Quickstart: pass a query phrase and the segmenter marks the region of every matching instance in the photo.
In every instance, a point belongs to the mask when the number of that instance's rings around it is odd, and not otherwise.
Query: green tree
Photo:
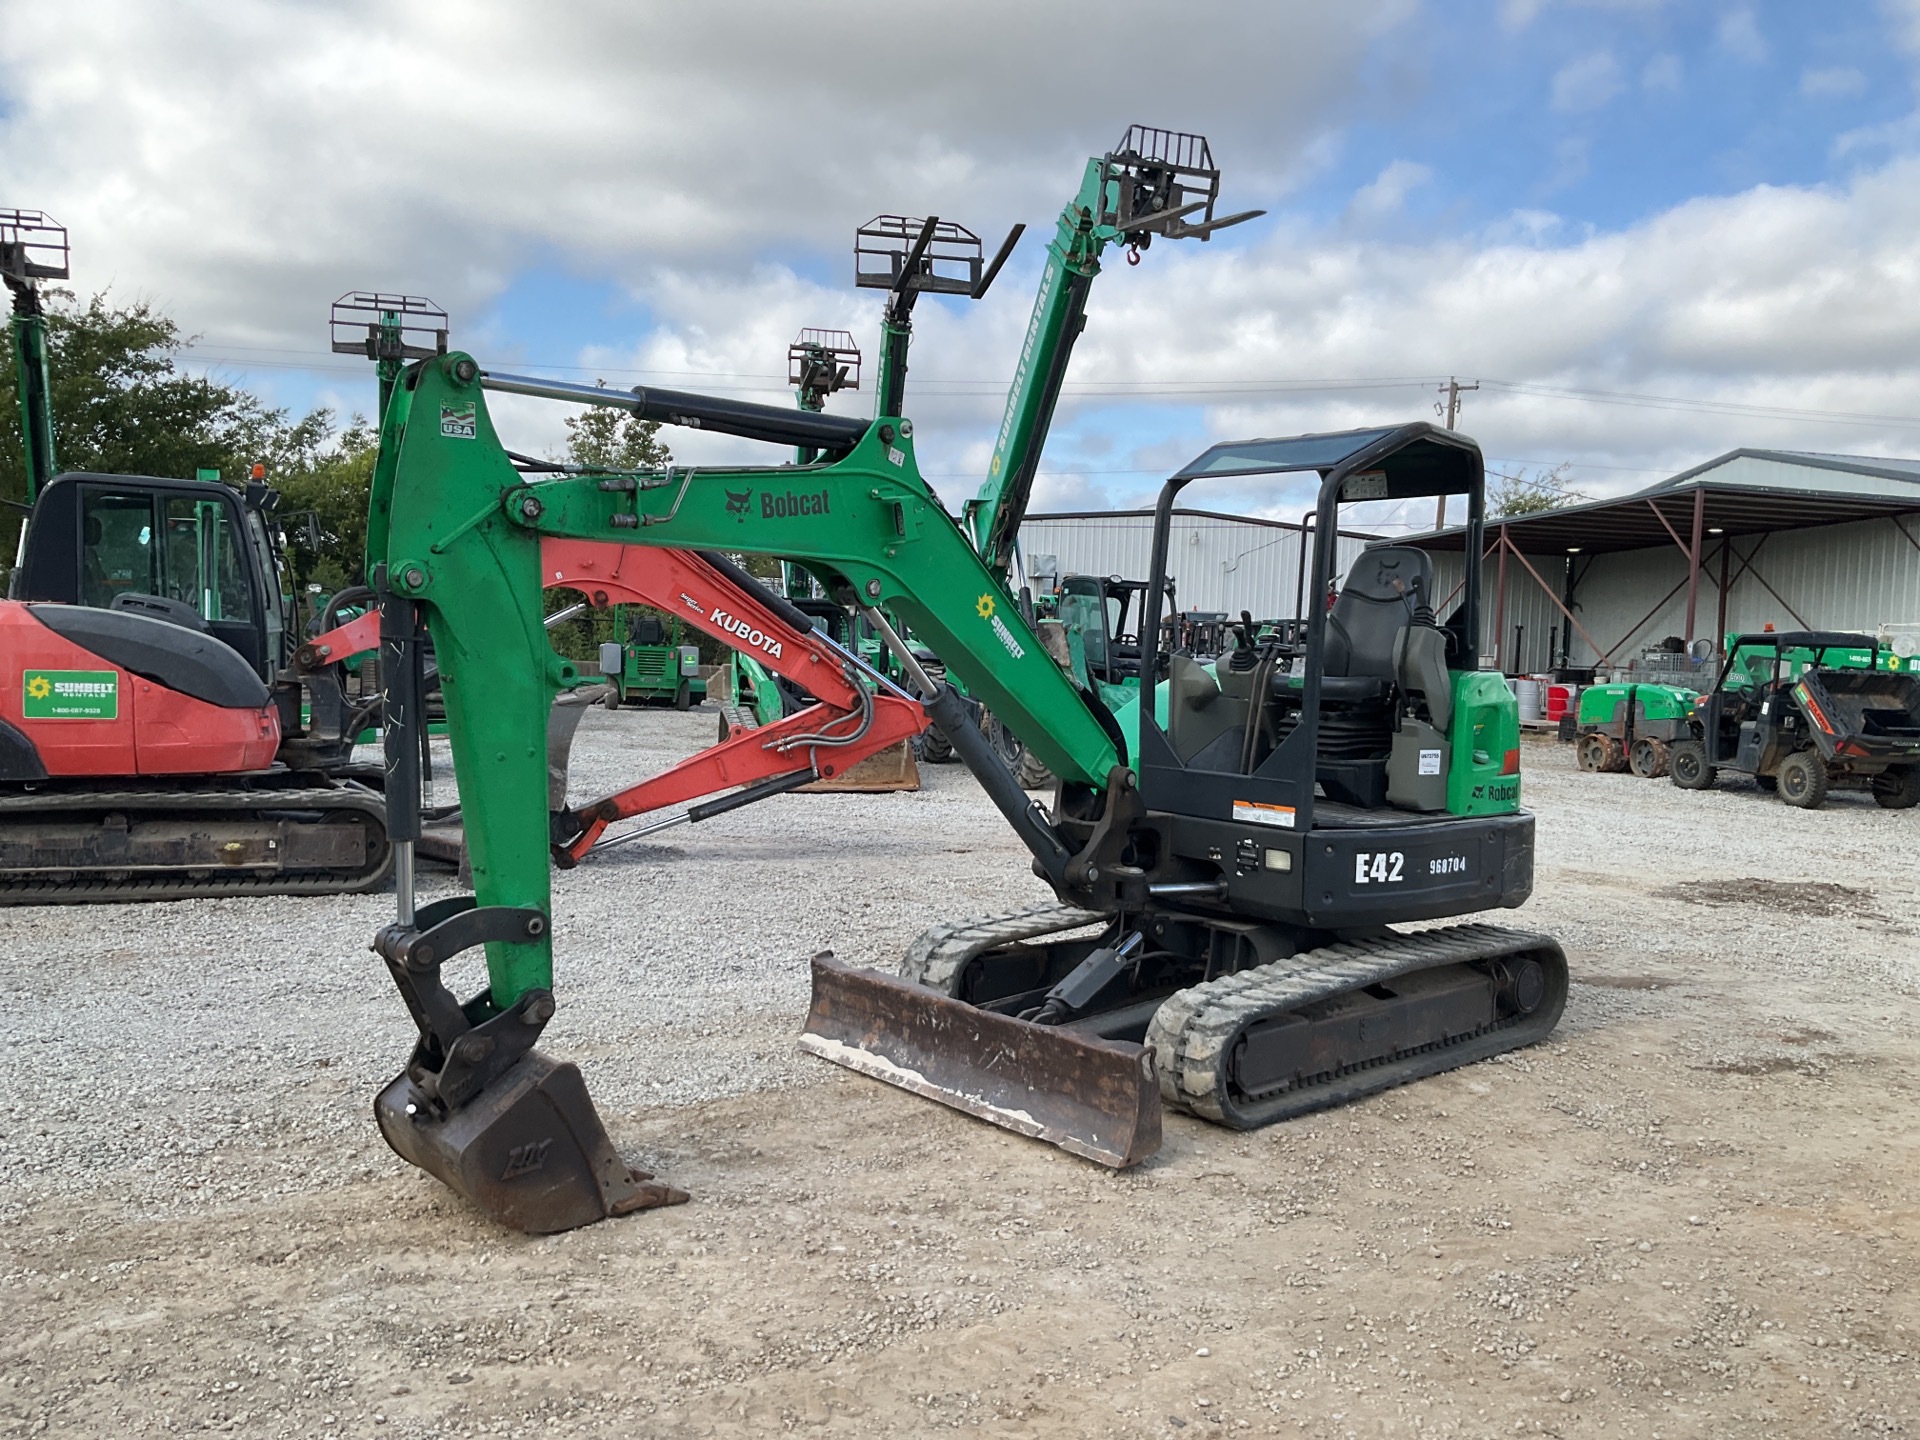
[[[581,415],[564,420],[568,433],[564,457],[568,463],[586,467],[617,470],[659,469],[671,464],[671,449],[657,437],[661,422],[643,420],[630,411],[591,405]],[[598,386],[606,389],[606,382],[600,379]]]
[[[295,424],[248,392],[178,368],[177,359],[188,343],[173,320],[145,301],[119,307],[98,293],[83,305],[69,291],[44,289],[56,457],[62,469],[191,478],[200,468],[218,468],[229,480],[243,480],[253,462],[266,463],[270,471],[321,451],[330,417],[319,411]],[[26,479],[17,405],[0,405],[0,498],[13,502],[0,522],[0,554],[10,561],[26,495]]]
[[[1588,499],[1585,494],[1568,486],[1565,478],[1571,462],[1564,462],[1549,469],[1540,469],[1529,475],[1523,471],[1510,475],[1495,471],[1490,477],[1487,507],[1490,518],[1509,518],[1548,511]]]
[[[603,406],[588,406],[577,416],[566,418],[567,442],[559,458],[565,464],[608,470],[659,470],[671,464],[671,449],[658,438],[660,422],[643,420],[629,411]],[[615,635],[612,610],[588,610],[549,629],[549,638],[556,651],[590,667],[596,663],[599,644],[624,637]],[[546,606],[549,614],[581,598],[574,592],[549,591]],[[606,389],[605,380],[595,382]]]
[[[303,591],[308,583],[317,583],[329,592],[362,582],[370,492],[378,439],[366,422],[356,414],[343,432],[320,443],[304,446],[282,457],[281,463],[267,462],[269,479],[281,493],[280,516],[287,536],[289,557],[296,585]],[[325,422],[332,419],[324,410],[315,414]]]

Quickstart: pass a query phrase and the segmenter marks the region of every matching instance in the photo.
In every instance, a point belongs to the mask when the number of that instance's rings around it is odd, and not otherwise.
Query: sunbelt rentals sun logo
[[[116,719],[118,711],[118,673],[113,671],[26,670],[22,679],[22,717],[31,720],[96,719]]]
[[[992,594],[982,594],[977,601],[976,610],[980,617],[988,623],[1011,657],[1017,660],[1024,657],[1024,648],[998,615],[996,602]]]

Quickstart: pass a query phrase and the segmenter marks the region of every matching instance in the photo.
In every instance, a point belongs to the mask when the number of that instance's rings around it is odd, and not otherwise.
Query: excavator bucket
[[[905,740],[880,751],[835,774],[800,787],[800,793],[840,792],[877,793],[900,791],[917,791],[920,787],[920,778],[911,740]]]
[[[1154,1154],[1161,1142],[1161,1096],[1149,1052],[1141,1045],[1102,1039],[1062,1027],[1040,1025],[986,1011],[898,977],[849,966],[824,953],[813,959],[812,1003],[799,1047],[807,1052],[1005,1128],[1114,1168],[1126,1168]]]
[[[605,1132],[577,1067],[531,1051],[469,1102],[444,1114],[424,1102],[408,1074],[400,1075],[375,1098],[375,1118],[384,1137],[399,1156],[438,1178],[498,1224],[530,1234],[557,1233],[647,1208],[684,1203],[689,1195],[625,1165]]]

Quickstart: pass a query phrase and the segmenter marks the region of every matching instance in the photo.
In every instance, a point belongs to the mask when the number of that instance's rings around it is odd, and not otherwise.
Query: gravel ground
[[[1566,1018],[1551,1043],[1306,1121],[1240,1136],[1176,1118],[1155,1161],[1115,1176],[796,1054],[812,952],[888,966],[925,924],[1047,898],[1003,824],[958,767],[926,767],[915,794],[790,796],[617,850],[556,879],[559,1011],[544,1048],[579,1062],[622,1150],[695,1193],[693,1204],[539,1241],[498,1233],[383,1147],[368,1108],[411,1044],[411,1026],[366,941],[391,914],[391,896],[0,910],[12,999],[0,1021],[0,1301],[0,1434],[720,1435],[773,1433],[1067,1435],[1908,1435],[1920,1421],[1920,1206],[1915,1206],[1915,819],[1849,794],[1802,813],[1735,781],[1710,794],[1573,769],[1568,747],[1529,743],[1526,793],[1540,820],[1536,900],[1512,919],[1562,938],[1577,977]],[[705,711],[591,712],[576,747],[575,794],[608,789],[708,743],[716,721]]]

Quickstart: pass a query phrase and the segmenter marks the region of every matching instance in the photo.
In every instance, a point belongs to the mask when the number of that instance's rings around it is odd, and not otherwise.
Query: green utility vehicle
[[[1743,773],[1796,808],[1818,808],[1834,787],[1867,788],[1882,808],[1905,809],[1920,801],[1920,675],[1885,668],[1884,653],[1873,636],[1840,632],[1770,632],[1734,636],[1714,690],[1697,699],[1685,736],[1671,746],[1671,778],[1679,788],[1711,789],[1721,769]]]
[[[600,669],[610,685],[604,703],[611,710],[625,705],[670,703],[681,711],[705,702],[708,682],[699,675],[699,646],[688,643],[680,620],[668,621],[642,607],[614,606],[612,615],[616,634],[624,634],[624,639],[602,643],[599,658]]]
[[[1686,687],[1656,683],[1609,683],[1586,687],[1579,695],[1574,729],[1577,765],[1588,772],[1630,772],[1642,778],[1656,778],[1668,773],[1672,743],[1687,736],[1699,693]]]

